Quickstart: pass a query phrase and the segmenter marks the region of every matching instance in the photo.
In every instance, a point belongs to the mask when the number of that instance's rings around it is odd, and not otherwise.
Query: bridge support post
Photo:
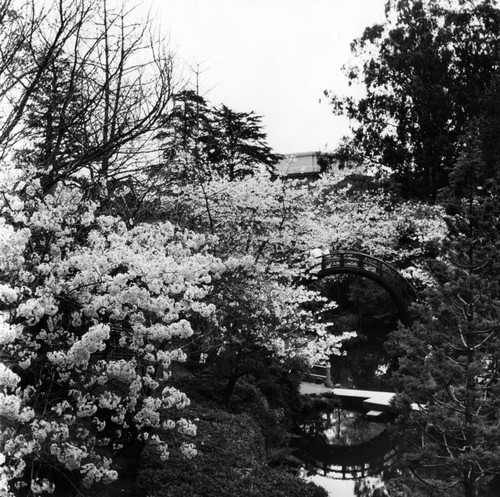
[[[325,385],[330,388],[333,388],[333,384],[331,378],[331,368],[329,365],[325,370]]]

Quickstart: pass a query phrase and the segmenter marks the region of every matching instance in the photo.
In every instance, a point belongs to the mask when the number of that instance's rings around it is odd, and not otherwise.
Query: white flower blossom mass
[[[51,194],[40,197],[35,183],[30,191],[33,195],[22,200],[14,191],[0,207],[2,214],[0,221],[0,304],[10,310],[0,315],[0,343],[10,360],[35,372],[39,384],[19,386],[20,378],[7,364],[0,363],[0,418],[3,427],[0,437],[2,460],[0,467],[0,488],[3,495],[10,495],[9,481],[16,481],[23,476],[26,461],[46,456],[68,471],[80,471],[83,486],[115,480],[117,473],[111,467],[111,461],[100,455],[100,448],[107,446],[118,449],[133,426],[141,440],[146,440],[151,430],[171,421],[167,414],[169,409],[181,409],[189,405],[188,396],[167,385],[158,396],[145,395],[168,382],[168,370],[172,362],[185,360],[186,354],[176,343],[193,335],[190,317],[196,315],[208,319],[215,311],[215,305],[202,302],[210,291],[210,282],[224,270],[223,263],[205,250],[208,241],[203,235],[177,231],[171,223],[141,224],[129,229],[119,218],[96,215],[97,204],[87,202],[77,190],[59,185]],[[30,488],[35,495],[54,492],[54,484],[47,478],[33,477]],[[195,425],[184,419],[178,430],[189,437],[196,433]],[[166,459],[169,453],[167,444],[160,440],[158,447],[161,459]],[[194,445],[182,445],[182,451],[190,458],[196,453]],[[62,387],[69,393],[62,399],[56,391]],[[123,357],[116,356],[115,349],[128,351]],[[50,418],[40,417],[47,406]],[[89,235],[81,238],[82,229]]]

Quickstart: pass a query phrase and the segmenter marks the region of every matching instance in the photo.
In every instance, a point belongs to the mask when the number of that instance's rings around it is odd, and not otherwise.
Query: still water
[[[302,461],[301,473],[304,478],[313,481],[327,490],[332,497],[383,497],[390,496],[385,483],[395,476],[395,467],[396,455],[391,444],[387,428],[390,420],[382,417],[368,418],[365,413],[355,409],[351,406],[334,405],[329,408],[324,408],[307,413],[296,427],[294,433],[296,451],[294,455]],[[386,336],[373,334],[352,342],[344,357],[332,357],[332,377],[333,383],[346,388],[353,388],[384,391],[391,391],[388,379],[389,359],[384,348]]]
[[[327,490],[332,497],[380,497],[388,495],[384,482],[393,476],[392,466],[396,456],[391,444],[385,423],[370,421],[363,413],[337,408],[312,414],[298,425],[295,432],[295,456],[302,461],[301,475],[305,478],[313,481]]]
[[[352,406],[334,405],[327,409],[317,409],[305,415],[294,431],[296,452],[295,456],[302,461],[301,475],[326,489],[333,497],[385,497],[389,495],[386,484],[395,474],[396,455],[392,447],[387,428],[390,420],[382,418],[367,418],[364,412],[355,411]],[[335,322],[340,331],[358,330],[358,337],[345,345],[343,356],[331,356],[332,383],[338,387],[391,392],[390,377],[390,360],[384,346],[390,330],[396,329],[399,316],[391,298],[374,282],[354,276],[344,276],[320,279],[315,284],[325,297],[338,303],[339,307],[334,311],[334,315],[324,317]]]

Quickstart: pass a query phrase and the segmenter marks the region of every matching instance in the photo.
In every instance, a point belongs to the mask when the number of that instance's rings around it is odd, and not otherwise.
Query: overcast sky
[[[346,79],[341,70],[342,66],[350,60],[350,42],[362,33],[364,27],[383,20],[385,0],[149,0],[164,33],[170,36],[170,45],[179,59],[201,69],[199,80],[201,92],[210,103],[216,105],[223,103],[235,111],[244,112],[253,111],[261,116],[270,146],[278,153],[295,153],[335,148],[340,137],[347,132],[348,126],[344,119],[333,116],[323,91],[327,89],[342,93],[348,91]]]

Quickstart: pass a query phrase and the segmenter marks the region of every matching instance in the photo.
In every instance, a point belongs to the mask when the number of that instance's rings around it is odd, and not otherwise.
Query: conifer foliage
[[[468,136],[468,143],[450,176],[450,187],[446,190],[447,217],[450,233],[443,256],[431,264],[436,283],[426,291],[423,301],[413,307],[415,322],[411,329],[402,328],[392,337],[392,345],[399,359],[399,370],[396,376],[399,388],[404,392],[397,401],[407,409],[399,424],[399,430],[412,440],[405,460],[415,473],[429,483],[446,488],[461,484],[465,497],[474,497],[480,494],[481,487],[498,474],[500,451],[499,409],[500,405],[500,294],[499,281],[500,235],[500,205],[498,187],[495,181],[485,179],[485,164],[480,146],[474,136]],[[418,402],[419,410],[409,409],[411,402]]]

